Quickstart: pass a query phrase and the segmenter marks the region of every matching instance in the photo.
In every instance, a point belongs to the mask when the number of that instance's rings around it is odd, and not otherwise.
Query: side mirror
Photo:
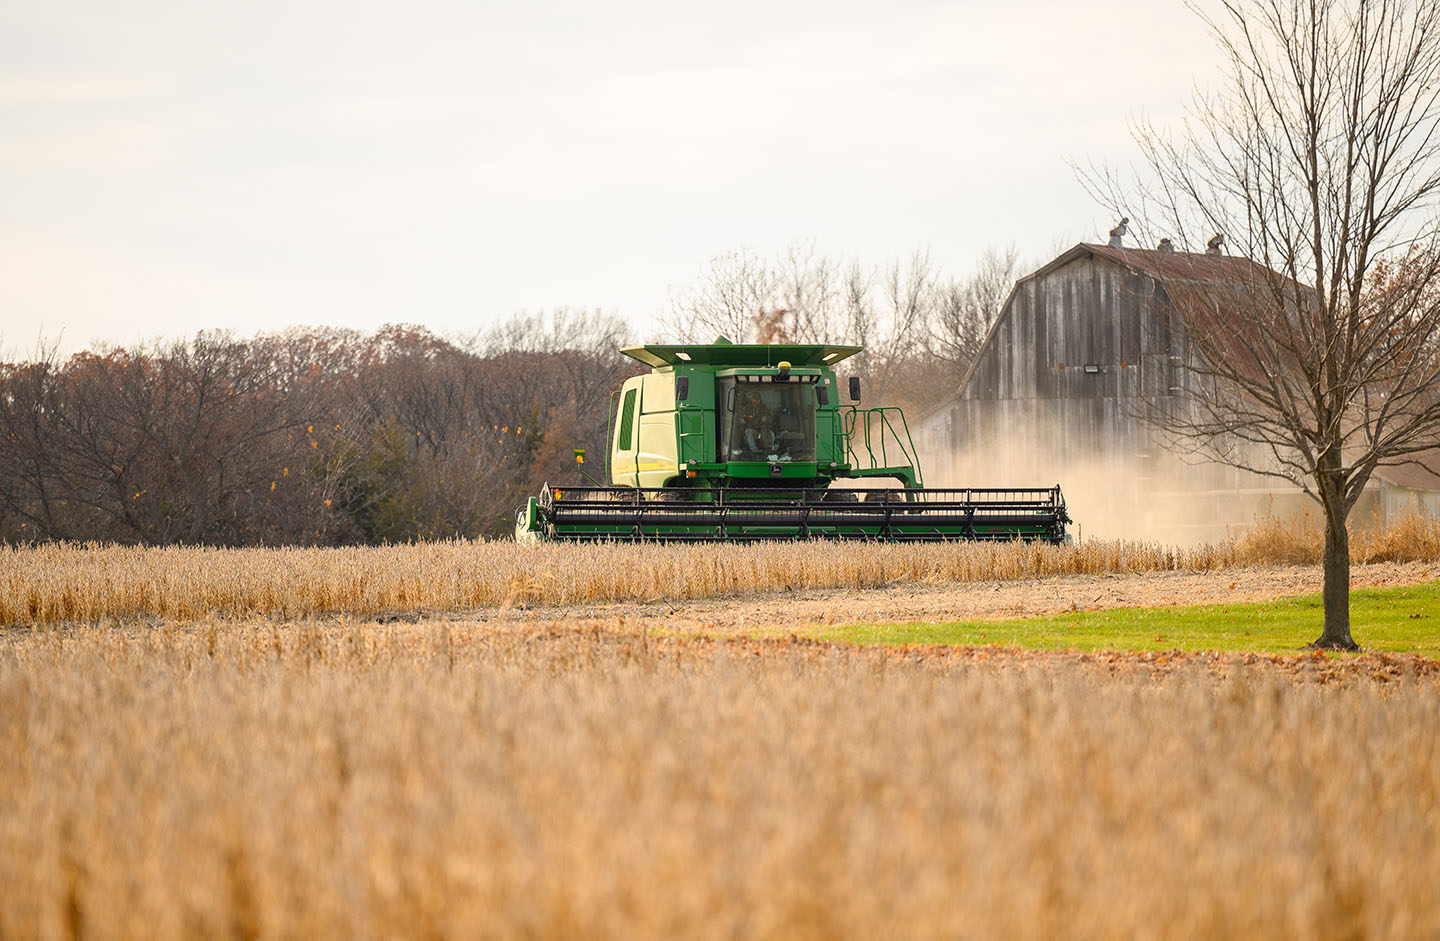
[[[856,376],[849,376],[849,395],[851,400],[858,403],[861,398],[861,384],[860,377]]]

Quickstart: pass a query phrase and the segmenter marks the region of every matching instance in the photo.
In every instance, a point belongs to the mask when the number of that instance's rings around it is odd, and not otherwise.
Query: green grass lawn
[[[898,645],[907,644],[995,645],[1041,649],[1202,650],[1292,652],[1319,636],[1322,622],[1321,598],[1318,594],[1266,602],[1227,605],[1127,608],[1005,620],[847,625],[819,628],[819,637],[864,644]],[[1351,594],[1352,635],[1364,650],[1417,653],[1440,657],[1440,581],[1398,588],[1358,589]]]

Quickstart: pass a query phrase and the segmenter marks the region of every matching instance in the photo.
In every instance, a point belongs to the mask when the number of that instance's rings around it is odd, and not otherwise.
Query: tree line
[[[570,473],[571,447],[601,447],[610,391],[639,366],[617,353],[623,325],[613,317],[563,312],[547,317],[521,318],[487,335],[457,342],[414,326],[388,326],[370,335],[348,330],[298,330],[246,339],[206,332],[187,340],[58,357],[50,354],[0,366],[0,534],[6,541],[97,540],[153,545],[184,544],[245,545],[371,543],[457,536],[496,536],[508,531],[515,506],[547,479]]]
[[[191,338],[89,351],[62,358],[52,351],[0,365],[0,538],[9,544],[54,540],[89,540],[150,545],[329,545],[508,535],[516,508],[548,481],[579,480],[573,449],[604,456],[612,390],[644,367],[617,352],[630,339],[625,322],[603,312],[565,310],[515,319],[470,337],[442,337],[416,325],[391,325],[372,333],[340,329],[297,329],[245,338],[204,331]],[[851,341],[868,347],[856,370],[870,382],[867,399],[925,409],[953,390],[1009,287],[1015,256],[991,253],[970,280],[944,281],[924,257],[867,272],[790,247],[773,261],[747,255],[719,257],[672,306],[669,339],[706,343],[723,333],[736,342]],[[708,306],[737,260],[743,258],[749,293],[728,308]]]

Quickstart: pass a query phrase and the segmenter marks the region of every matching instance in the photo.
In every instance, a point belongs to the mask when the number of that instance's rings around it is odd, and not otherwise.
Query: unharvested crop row
[[[1207,571],[1231,566],[1315,561],[1319,550],[1317,538],[1301,525],[1271,521],[1236,541],[1182,550],[1154,544],[1092,541],[1077,545],[806,543],[743,545],[520,545],[507,541],[454,541],[372,548],[322,549],[151,548],[64,544],[0,549],[0,624],[9,625],[155,617],[189,619],[207,615],[296,617],[325,613],[365,615],[402,610],[455,610],[520,603],[588,603],[700,598],[789,589],[868,588],[899,582],[956,582],[1043,577],[1047,575],[1168,570]],[[1432,560],[1440,558],[1440,526],[1417,516],[1391,530],[1354,539],[1357,560]]]
[[[766,649],[675,643],[625,633],[487,632],[474,625],[383,626],[212,622],[186,628],[10,632],[0,646],[0,937],[423,936],[751,937],[894,936],[1434,937],[1440,934],[1440,727],[1440,686],[1433,673],[1401,670],[1310,678],[1263,666],[1179,667],[1167,673],[1041,658],[913,658],[800,644]]]
[[[154,616],[190,619],[208,614],[301,616],[312,613],[343,612],[364,615],[407,609],[450,610],[528,602],[583,603],[710,597],[748,591],[833,587],[867,588],[899,581],[940,581],[1026,578],[1060,573],[1218,567],[1234,562],[1233,548],[1179,552],[1156,546],[1092,542],[1081,546],[812,544],[663,546],[571,545],[522,546],[511,542],[447,542],[386,547],[335,549],[266,549],[144,548],[61,544],[4,551],[0,570],[0,623],[17,624]]]

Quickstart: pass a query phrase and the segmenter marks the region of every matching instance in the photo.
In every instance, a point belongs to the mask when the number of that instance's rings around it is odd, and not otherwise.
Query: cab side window
[[[631,449],[635,417],[636,390],[632,389],[625,394],[621,409],[621,418],[619,431],[618,450],[623,452]]]

